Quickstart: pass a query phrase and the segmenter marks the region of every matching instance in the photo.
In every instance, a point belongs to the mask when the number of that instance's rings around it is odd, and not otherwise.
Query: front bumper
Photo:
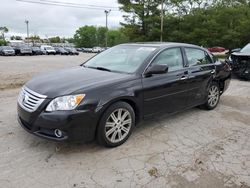
[[[18,120],[21,126],[28,132],[37,136],[48,139],[56,141],[83,141],[85,142],[93,140],[95,136],[95,132],[98,119],[96,116],[96,114],[89,110],[85,110],[77,111],[78,110],[70,111],[63,111],[47,112],[38,110],[32,113],[25,111],[18,103]],[[61,130],[63,134],[61,137],[57,137],[54,132],[57,129]]]
[[[14,56],[15,54],[15,52],[6,52],[6,51],[2,53],[6,56]]]

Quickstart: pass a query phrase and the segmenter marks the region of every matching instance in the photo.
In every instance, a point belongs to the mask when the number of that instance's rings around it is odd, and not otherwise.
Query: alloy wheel
[[[119,108],[112,112],[108,118],[107,119],[105,126],[105,135],[108,140],[112,143],[117,143],[121,141],[126,138],[130,131],[132,123],[132,118],[130,113],[127,109],[123,108]]]
[[[218,102],[220,93],[219,90],[219,89],[216,85],[212,85],[209,89],[208,96],[208,104],[212,107],[216,106]]]

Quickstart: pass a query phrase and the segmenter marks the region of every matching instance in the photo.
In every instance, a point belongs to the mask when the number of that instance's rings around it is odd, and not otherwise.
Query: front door
[[[161,52],[153,61],[151,65],[156,64],[166,64],[169,68],[168,72],[164,74],[154,75],[142,79],[143,88],[144,96],[144,116],[152,115],[159,112],[173,113],[182,109],[185,108],[187,102],[188,88],[187,84],[188,80],[188,68],[184,68],[183,56],[181,48],[170,48]]]

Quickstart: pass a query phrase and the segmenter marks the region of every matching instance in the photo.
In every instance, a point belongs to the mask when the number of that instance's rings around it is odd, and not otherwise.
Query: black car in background
[[[71,47],[66,47],[64,48],[69,54],[70,55],[79,55],[79,53],[75,48]]]
[[[56,72],[38,76],[27,82],[20,92],[18,100],[18,120],[23,128],[31,133],[44,138],[58,141],[71,140],[77,141],[81,140],[88,141],[92,140],[96,138],[100,144],[111,147],[119,146],[126,141],[132,132],[135,126],[142,120],[148,117],[156,116],[160,113],[171,114],[187,109],[198,106],[202,106],[210,111],[218,105],[220,99],[220,95],[228,88],[231,76],[231,70],[229,66],[226,62],[215,61],[210,52],[198,46],[194,45],[179,43],[135,43],[133,44],[123,44],[110,48],[88,60],[80,66],[60,70]]]
[[[31,47],[32,51],[32,54],[35,55],[43,55],[44,53],[41,49],[40,47]]]
[[[15,55],[15,51],[12,47],[8,46],[0,46],[0,55],[5,56],[14,56]]]
[[[77,48],[75,49],[79,52],[82,52],[84,50],[81,48]]]
[[[17,55],[32,55],[32,48],[30,46],[22,45],[20,46],[18,46],[14,47],[15,53]]]
[[[54,48],[56,52],[56,54],[65,55],[69,55],[69,52],[67,51],[62,47],[54,47]]]
[[[234,74],[241,78],[248,80],[250,80],[250,43],[245,46],[245,47],[238,51],[232,53],[226,61],[229,63],[230,63],[231,66]]]

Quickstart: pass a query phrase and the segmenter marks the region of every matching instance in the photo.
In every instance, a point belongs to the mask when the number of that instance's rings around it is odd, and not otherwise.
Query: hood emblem
[[[28,95],[27,96],[24,92],[22,102],[25,103],[27,102],[29,98]]]

